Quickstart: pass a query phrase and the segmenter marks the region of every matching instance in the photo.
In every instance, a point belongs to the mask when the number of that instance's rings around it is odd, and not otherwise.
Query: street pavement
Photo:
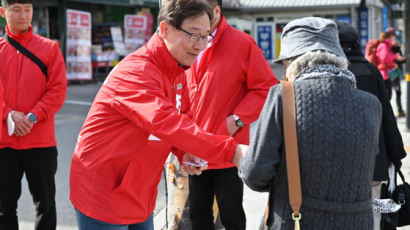
[[[58,230],[77,230],[74,210],[69,198],[69,174],[72,154],[77,136],[94,97],[102,83],[98,83],[72,84],[68,86],[67,98],[63,107],[56,116],[56,134],[59,152],[58,159],[58,168],[56,176],[56,193]],[[265,210],[268,194],[255,192],[245,186],[244,198],[243,204],[247,218],[247,229],[251,230],[258,229],[260,222]],[[34,229],[34,206],[31,197],[29,193],[27,184],[24,177],[23,182],[22,194],[19,203],[18,212],[20,227],[21,230],[30,230]],[[165,195],[164,180],[162,180],[158,188],[158,195],[157,204],[154,215],[155,230],[160,230],[165,229]],[[397,120],[407,152],[410,153],[410,133],[406,130],[404,117]],[[406,178],[410,181],[410,157],[407,157],[403,162],[402,170]],[[404,81],[402,87],[402,99],[403,105],[406,105],[406,86]],[[282,76],[280,65],[273,67],[276,76]],[[395,98],[391,100],[394,111],[396,111],[395,106]],[[410,226],[399,230],[410,230]]]

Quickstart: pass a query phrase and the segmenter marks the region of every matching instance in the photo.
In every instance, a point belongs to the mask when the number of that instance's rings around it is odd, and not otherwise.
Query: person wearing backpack
[[[381,33],[378,40],[379,42],[376,52],[377,62],[377,67],[381,73],[383,77],[387,91],[389,100],[391,99],[392,93],[392,83],[389,77],[388,72],[394,68],[398,68],[395,61],[402,61],[406,59],[398,54],[397,54],[392,51],[392,43],[396,38],[395,31],[391,30],[387,30]]]

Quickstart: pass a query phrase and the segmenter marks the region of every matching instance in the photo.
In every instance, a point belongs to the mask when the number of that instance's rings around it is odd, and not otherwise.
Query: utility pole
[[[406,120],[406,124],[407,130],[410,130],[410,113],[409,115],[410,109],[410,1],[406,0],[403,1],[404,7],[403,15],[404,25],[404,35],[405,41],[404,39],[405,47],[406,67],[406,71],[405,78],[407,86],[407,106],[406,115],[407,113]]]

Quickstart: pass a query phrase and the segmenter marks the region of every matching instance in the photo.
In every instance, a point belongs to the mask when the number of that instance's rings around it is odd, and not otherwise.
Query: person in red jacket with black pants
[[[66,94],[66,76],[64,60],[58,44],[51,40],[34,34],[31,24],[33,12],[33,5],[31,0],[2,0],[2,6],[0,10],[0,15],[6,19],[6,30],[7,40],[0,37],[0,79],[4,88],[4,101],[2,121],[2,138],[0,144],[0,230],[18,230],[18,219],[16,213],[17,205],[21,192],[21,180],[24,173],[36,208],[36,218],[35,229],[47,230],[56,229],[55,180],[55,175],[57,167],[57,154],[54,118],[56,113],[63,105]],[[11,43],[15,41],[38,58],[46,66],[44,70],[30,58]]]
[[[191,69],[186,72],[189,95],[190,109],[193,119],[200,127],[209,132],[221,135],[230,135],[239,143],[249,145],[249,130],[250,124],[257,120],[263,106],[270,87],[278,83],[270,66],[252,37],[228,25],[226,19],[221,12],[222,0],[207,0],[213,8],[215,18],[211,25],[211,32],[215,37],[211,44],[201,53]],[[190,202],[190,215],[192,219],[192,230],[205,230],[214,229],[213,214],[212,208],[215,195],[218,206],[222,223],[227,230],[243,230],[246,226],[245,214],[242,206],[243,190],[243,183],[238,175],[238,171],[234,164],[216,162],[211,159],[208,163],[208,169],[200,175],[189,176]]]
[[[180,98],[186,85],[176,77],[193,64],[198,55],[207,45],[211,39],[210,24],[213,18],[212,9],[205,0],[166,0],[160,10],[158,20],[159,29],[145,45],[122,60],[109,75],[99,91],[92,105],[79,135],[72,159],[70,178],[70,199],[75,208],[79,230],[98,229],[130,229],[153,230],[153,213],[155,206],[158,185],[161,179],[164,164],[170,152],[177,154],[180,162],[195,161],[191,153],[206,160],[211,159],[222,164],[234,162],[237,166],[247,147],[239,145],[231,136],[217,135],[204,131],[187,116],[179,112],[182,106]],[[201,167],[187,166],[188,173],[200,174]]]

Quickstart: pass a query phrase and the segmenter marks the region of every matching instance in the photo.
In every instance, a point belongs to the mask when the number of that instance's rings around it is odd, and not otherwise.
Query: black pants
[[[223,169],[213,169],[204,171],[200,176],[190,176],[189,185],[190,191],[189,195],[190,201],[190,213],[192,221],[192,229],[197,230],[213,230],[215,229],[213,221],[213,212],[212,208],[215,195],[218,205],[222,224],[223,224],[226,230],[244,230],[246,227],[246,217],[242,206],[243,192],[243,181],[239,178],[237,168],[233,168]]]
[[[398,76],[392,83],[392,87],[394,90],[396,94],[396,102],[398,111],[403,111],[401,100],[401,76]]]
[[[54,177],[57,169],[57,150],[55,146],[48,148],[38,148],[23,150],[17,150],[9,148],[0,149],[0,230],[18,230],[17,206],[18,200],[21,194],[21,181],[24,173],[25,173],[30,191],[36,208],[36,215],[35,230],[56,230],[55,181]]]

